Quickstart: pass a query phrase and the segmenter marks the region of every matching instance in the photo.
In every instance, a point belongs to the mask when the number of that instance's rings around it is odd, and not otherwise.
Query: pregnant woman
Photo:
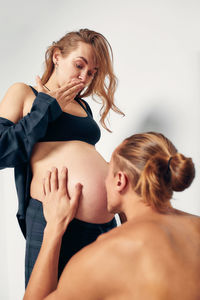
[[[44,229],[46,224],[43,214],[42,205],[42,180],[46,173],[53,166],[57,166],[58,170],[64,165],[68,168],[69,182],[69,196],[77,181],[83,184],[82,198],[75,219],[71,222],[67,232],[63,236],[59,261],[59,277],[68,259],[83,247],[94,241],[98,236],[116,226],[116,221],[113,214],[108,213],[106,207],[107,201],[104,181],[107,173],[107,164],[94,147],[100,137],[100,130],[97,124],[93,119],[91,110],[88,104],[82,97],[97,95],[102,100],[101,117],[100,123],[108,130],[105,123],[105,119],[110,109],[121,114],[123,113],[114,105],[114,94],[116,87],[116,78],[113,72],[112,61],[112,50],[110,45],[102,34],[86,29],[82,29],[76,32],[69,32],[57,42],[53,42],[46,52],[46,69],[41,79],[37,76],[37,86],[33,87],[22,83],[16,83],[10,87],[0,105],[0,168],[15,167],[15,179],[19,202],[19,207],[17,215],[19,223],[26,240],[25,279],[25,283],[27,284],[42,243]]]

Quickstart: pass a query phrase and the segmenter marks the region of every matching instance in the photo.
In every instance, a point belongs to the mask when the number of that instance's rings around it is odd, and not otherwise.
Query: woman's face
[[[79,41],[78,47],[68,55],[65,57],[62,56],[59,50],[55,52],[53,57],[54,63],[57,63],[57,67],[55,69],[57,84],[61,86],[74,79],[80,79],[80,81],[84,83],[84,87],[88,86],[92,81],[96,72],[97,72],[97,67],[95,63],[95,57],[93,49],[91,45]]]

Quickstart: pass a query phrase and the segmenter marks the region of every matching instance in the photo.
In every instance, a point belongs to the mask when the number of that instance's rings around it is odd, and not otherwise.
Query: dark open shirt
[[[45,134],[49,123],[57,119],[62,113],[62,111],[56,99],[44,93],[40,92],[35,99],[30,112],[18,122],[16,124],[7,119],[0,117],[0,169],[14,167],[15,175],[15,181],[18,198],[18,208],[17,217],[22,231],[25,237],[26,236],[25,217],[26,210],[30,196],[29,192],[32,175],[30,165],[29,163],[33,147]]]
[[[25,221],[26,209],[28,205],[30,197],[30,186],[32,175],[30,164],[30,159],[34,145],[38,142],[44,141],[79,140],[95,145],[100,137],[100,130],[97,124],[93,119],[91,110],[88,104],[85,100],[81,99],[84,104],[85,102],[86,109],[77,97],[76,101],[87,111],[87,117],[77,117],[62,111],[56,99],[44,93],[35,91],[36,97],[34,101],[30,112],[18,122],[16,124],[7,119],[0,117],[0,169],[11,167],[14,167],[15,171],[15,181],[18,198],[18,209],[17,216],[19,224],[24,235],[26,238],[26,230]]]
[[[78,140],[95,145],[98,141],[100,137],[100,130],[98,125],[93,119],[91,110],[88,104],[85,100],[81,99],[84,104],[85,102],[85,108],[81,103],[80,99],[76,99],[78,103],[87,111],[87,117],[79,117],[63,112],[60,107],[56,99],[44,93],[35,91],[36,97],[34,101],[30,112],[18,122],[16,124],[7,119],[0,117],[0,169],[11,167],[14,167],[15,171],[15,181],[18,198],[18,209],[17,216],[19,224],[24,235],[26,238],[26,230],[25,221],[26,209],[28,205],[30,197],[30,186],[32,175],[30,164],[30,159],[34,145],[38,142],[45,141],[61,141]]]

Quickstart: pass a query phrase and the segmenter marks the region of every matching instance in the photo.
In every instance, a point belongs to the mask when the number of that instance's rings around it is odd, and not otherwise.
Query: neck
[[[124,199],[122,201],[123,204],[122,211],[125,214],[128,221],[132,220],[141,219],[158,216],[160,215],[160,213],[144,202],[141,197],[138,196],[134,191],[130,191],[128,194],[124,195]],[[167,211],[171,213],[175,210],[171,207],[170,201],[169,204],[169,211]]]
[[[46,82],[45,86],[50,90],[54,90],[60,87],[60,86],[57,81],[56,76],[54,71],[51,76],[47,82]]]
[[[125,204],[124,205],[123,212],[124,212],[126,216],[128,221],[139,218],[142,218],[146,216],[154,215],[156,212],[151,207],[144,203],[142,199],[135,199],[132,197],[130,197],[128,202],[128,198]]]

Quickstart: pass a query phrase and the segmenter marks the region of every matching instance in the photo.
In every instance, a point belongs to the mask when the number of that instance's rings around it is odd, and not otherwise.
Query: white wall
[[[200,90],[199,86],[200,76],[200,2],[196,0],[120,0],[100,1],[90,0],[80,1],[76,0],[56,1],[49,0],[37,1],[18,0],[1,3],[0,18],[0,74],[1,80],[0,95],[1,99],[8,87],[13,83],[19,81],[34,85],[34,79],[37,74],[42,74],[42,64],[46,47],[54,40],[58,40],[65,32],[86,27],[103,33],[108,39],[113,47],[115,70],[119,80],[119,84],[116,96],[117,103],[126,115],[125,119],[111,112],[110,119],[112,135],[102,129],[102,138],[96,148],[108,161],[114,148],[127,136],[139,132],[153,130],[166,134],[183,154],[193,157],[196,166],[197,174],[193,184],[186,192],[174,194],[174,204],[177,208],[200,215],[200,197],[199,177],[200,149],[199,132]],[[12,170],[2,170],[0,174],[1,223],[0,236],[1,265],[0,272],[0,299],[8,300],[21,299],[23,294],[24,284],[24,261],[25,243],[18,226],[15,216],[17,209],[17,201]],[[96,118],[98,118],[98,104],[91,102]]]

